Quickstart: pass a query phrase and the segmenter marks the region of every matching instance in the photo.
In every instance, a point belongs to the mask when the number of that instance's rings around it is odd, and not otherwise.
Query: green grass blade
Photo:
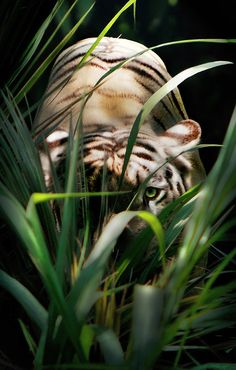
[[[49,38],[45,43],[40,51],[35,55],[38,48],[46,31],[54,18],[56,14],[59,10],[63,2],[64,1],[57,1],[57,2],[49,15],[40,27],[27,47],[21,58],[19,62],[20,64],[18,68],[11,78],[7,84],[8,88],[12,87],[12,92],[16,91],[21,84],[30,69],[34,66],[36,62],[42,54],[44,50],[45,50],[56,33],[56,31],[54,31],[53,35],[49,37]],[[27,71],[23,72],[24,68],[29,64]],[[17,83],[16,81],[17,78]]]
[[[132,337],[132,352],[131,357],[132,369],[139,370],[146,370],[151,369],[153,364],[149,363],[149,357],[155,348],[162,334],[162,324],[161,320],[162,312],[164,309],[164,291],[158,288],[151,286],[140,286],[135,287],[134,295],[133,312]]]
[[[88,9],[88,10],[79,20],[76,24],[64,38],[46,58],[42,63],[32,75],[31,77],[20,90],[16,95],[15,98],[16,102],[19,103],[29,91],[43,73],[59,53],[64,47],[77,30],[87,16],[93,8],[94,4]]]
[[[98,327],[100,328],[95,328],[95,332],[97,332],[97,334],[96,338],[99,344],[106,363],[112,365],[122,365],[124,362],[124,354],[120,343],[114,332],[110,329],[104,328]]]
[[[130,273],[135,267],[139,266],[144,257],[147,252],[148,247],[150,243],[153,238],[153,233],[150,227],[148,227],[141,232],[127,245],[124,252],[121,257],[116,264],[116,281],[120,281],[118,280],[122,277],[122,281],[130,281]],[[139,282],[142,283],[142,279],[140,276]],[[146,269],[142,268],[142,272]],[[144,278],[144,282],[148,280]]]
[[[161,225],[156,216],[145,211],[124,211],[114,216],[110,222],[106,226],[98,241],[92,251],[86,262],[86,266],[88,266],[95,263],[95,262],[104,265],[108,255],[109,255],[118,238],[121,234],[128,223],[135,217],[139,217],[143,219],[150,225],[154,232],[161,246],[159,251],[162,253],[164,249],[164,233]]]
[[[197,203],[192,217],[189,223],[184,243],[179,255],[177,266],[181,270],[183,263],[187,263],[186,259],[190,258],[197,245],[199,245],[198,249],[200,255],[204,246],[204,240],[209,233],[209,227],[232,201],[236,195],[236,183],[235,170],[236,168],[234,159],[236,154],[236,109],[235,109],[224,141],[223,146],[217,161],[215,164],[204,185]],[[222,178],[222,171],[224,175]],[[202,244],[202,248],[199,248]]]
[[[96,40],[89,49],[79,63],[77,67],[78,68],[86,61],[89,56],[99,43],[101,40],[107,33],[117,20],[130,6],[135,5],[136,1],[137,0],[129,0],[115,15],[100,33],[98,36]]]
[[[0,176],[1,181],[22,205],[26,206],[29,200],[31,193],[35,191],[46,191],[40,161],[33,141],[29,131],[19,109],[10,95],[8,97],[3,94],[4,101],[8,110],[8,117],[1,109],[0,112],[1,119],[0,126],[2,133],[0,140],[1,151],[0,160],[0,165],[1,169]],[[57,243],[57,231],[55,226],[55,222],[51,207],[47,204],[45,204],[40,207],[40,212],[43,222],[44,227],[50,241],[50,247],[53,249]]]
[[[0,188],[0,206],[8,222],[12,224],[14,230],[19,236],[22,241],[27,248],[29,254],[42,277],[44,285],[47,290],[49,296],[57,311],[62,317],[65,323],[65,330],[73,345],[80,359],[85,361],[85,356],[79,342],[79,329],[73,309],[67,305],[55,270],[50,258],[36,210],[33,202],[29,205],[26,212],[24,210],[17,201],[15,201],[13,197],[7,196],[7,192],[5,190],[5,195],[1,195],[3,189]]]
[[[196,38],[198,39],[189,39],[179,40],[175,41],[167,42],[151,47],[152,50],[157,49],[162,47],[178,45],[189,43],[224,43],[222,44],[229,43],[236,43],[236,39],[230,39],[212,38],[208,38],[202,39]]]
[[[86,357],[87,361],[89,361],[90,350],[91,350],[93,344],[94,338],[94,330],[88,325],[84,325],[82,328],[80,336],[81,340],[81,344]]]
[[[160,251],[160,256],[162,263],[164,269],[166,267],[166,263],[165,250],[166,249],[165,244],[165,237],[163,228],[161,223],[158,218],[154,215],[148,212],[144,211],[140,211],[139,213],[138,211],[138,217],[139,217],[146,221],[151,227],[153,232],[156,237]]]
[[[33,354],[35,356],[37,346],[27,327],[23,322],[22,320],[19,320],[19,323],[24,336],[29,348],[29,349]]]
[[[132,150],[133,146],[135,142],[140,128],[145,119],[150,113],[153,109],[168,93],[174,89],[181,83],[187,79],[197,74],[210,69],[221,66],[225,65],[232,64],[231,62],[227,61],[216,61],[214,62],[206,63],[189,68],[179,73],[162,86],[162,87],[151,96],[143,106],[142,110],[139,113],[135,121],[131,130],[124,159],[121,177],[120,178],[120,184],[121,186]]]
[[[44,330],[41,334],[38,345],[36,354],[35,355],[34,362],[35,370],[39,370],[42,369],[43,359],[44,361],[44,356],[46,348],[47,332],[47,330]],[[49,318],[50,320],[50,316],[49,314]]]
[[[166,287],[166,293],[169,297],[165,308],[165,320],[168,321],[173,314],[177,310],[186,287],[187,281],[194,267],[209,247],[209,239],[211,235],[211,228],[217,219],[236,197],[235,157],[236,153],[236,110],[235,108],[224,142],[224,146],[221,151],[217,161],[206,181],[200,193],[190,220],[188,224],[183,243],[180,247],[179,253],[173,268],[167,271],[162,282]],[[228,262],[236,255],[234,249],[229,255],[217,268],[202,291],[202,299],[208,296],[208,290],[225,267]],[[188,332],[184,333],[183,342],[187,338]],[[180,353],[179,353],[176,362],[176,366],[179,359]]]
[[[232,370],[236,368],[236,363],[220,363],[222,364],[216,363],[206,363],[208,364],[200,365],[196,366],[191,369],[192,370]]]
[[[60,282],[62,283],[65,267],[68,262],[68,253],[66,254],[67,247],[69,239],[71,247],[72,247],[76,240],[76,232],[74,227],[76,220],[76,207],[74,198],[65,198],[64,208],[63,212],[60,238],[58,248],[56,260],[56,268]],[[69,162],[67,162],[67,168],[66,170],[68,174],[67,179],[66,188],[66,192],[69,193],[75,191],[76,187],[78,155],[79,151],[79,144],[80,142],[78,133],[77,132],[75,138],[71,144],[71,153]]]
[[[81,322],[87,314],[100,295],[97,291],[99,285],[106,265],[109,257],[112,252],[118,238],[121,234],[129,221],[134,217],[140,217],[149,223],[152,228],[158,227],[154,234],[158,237],[160,244],[164,243],[164,236],[162,228],[159,222],[153,219],[154,216],[149,217],[147,212],[130,212],[122,212],[114,216],[110,222],[105,227],[97,242],[93,248],[84,265],[70,293],[68,300],[72,306],[76,306],[76,311],[77,319]]]
[[[14,278],[10,277],[7,273],[0,269],[0,285],[12,294],[22,306],[29,316],[42,331],[46,327],[47,323],[48,316],[47,312],[44,308],[38,301],[30,292],[30,291]]]

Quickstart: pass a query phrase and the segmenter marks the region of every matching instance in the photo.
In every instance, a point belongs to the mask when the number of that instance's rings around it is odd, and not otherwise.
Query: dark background
[[[116,37],[120,35],[151,46],[170,41],[195,38],[236,38],[234,0],[199,0],[195,1],[185,0],[137,0],[136,22],[134,22],[132,8],[123,14],[107,35]],[[228,65],[201,73],[185,82],[179,87],[189,116],[201,124],[203,132],[202,143],[222,143],[235,103],[236,70],[234,65]],[[35,33],[55,4],[55,0],[1,0],[0,5],[0,84],[3,88],[17,66],[20,57]],[[236,44],[198,44],[173,45],[159,49],[158,53],[164,61],[170,73],[174,75],[184,69],[202,63],[217,60],[228,60],[236,63]],[[27,370],[27,363],[30,359],[29,353],[17,321],[17,317],[22,317],[22,312],[16,301],[5,292],[0,292],[0,298],[5,303],[0,306],[0,315],[5,321],[1,328],[3,344],[0,344],[1,357],[5,354],[14,361],[17,357],[17,363]],[[92,36],[97,36],[106,24],[125,2],[120,0],[98,0],[90,16],[79,30],[71,42]],[[64,30],[58,36],[58,40],[62,38],[64,32],[74,25],[76,21],[91,4],[92,0],[80,0],[70,20],[65,26]],[[200,151],[205,166],[208,172],[217,158],[218,149],[207,148]],[[47,82],[48,70],[36,87],[30,92],[28,99],[32,103],[41,97]],[[15,242],[10,235],[6,235],[6,246]],[[9,339],[3,333],[5,329],[11,334]],[[9,252],[7,265],[12,257]],[[7,261],[0,261],[1,266]],[[24,317],[26,324],[28,318]],[[13,368],[7,366],[3,369]]]

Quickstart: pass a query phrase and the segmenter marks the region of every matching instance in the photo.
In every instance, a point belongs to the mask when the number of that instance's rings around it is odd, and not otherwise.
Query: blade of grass
[[[35,356],[37,346],[27,327],[23,322],[22,320],[19,320],[19,323],[24,336],[29,348],[29,349],[33,354]]]
[[[114,332],[110,329],[99,327],[95,327],[94,329],[97,335],[96,338],[99,344],[106,363],[112,365],[122,365],[124,362],[124,354],[120,343],[117,337]]]
[[[192,370],[234,370],[232,369],[236,368],[236,363],[229,363],[231,364],[225,363],[220,363],[222,364],[216,363],[206,363],[208,364],[200,365],[196,366],[191,369]]]
[[[166,83],[148,99],[139,113],[132,127],[129,137],[123,164],[122,173],[120,179],[120,185],[122,184],[125,173],[129,160],[132,150],[133,146],[135,142],[140,128],[145,119],[150,113],[153,109],[161,100],[163,98],[171,91],[175,88],[182,82],[187,79],[201,72],[220,66],[227,65],[232,63],[228,61],[217,61],[215,62],[206,63],[192,67],[191,67],[179,73],[174,77],[172,78]]]
[[[100,282],[108,259],[115,245],[118,238],[123,231],[128,222],[135,216],[141,217],[150,224],[151,228],[156,228],[157,225],[159,229],[155,229],[155,234],[159,240],[159,244],[164,244],[164,234],[160,224],[154,216],[149,217],[149,213],[144,211],[138,212],[132,212],[122,212],[114,216],[110,222],[105,227],[93,249],[86,261],[77,280],[74,284],[68,298],[68,301],[71,305],[76,307],[76,312],[77,318],[81,323],[97,299],[101,295],[97,290]]]
[[[150,354],[156,346],[162,334],[162,326],[161,319],[164,302],[164,290],[151,286],[142,286],[136,285],[134,293],[133,313],[132,336],[132,348],[131,357],[132,369],[139,370],[144,370],[152,369],[148,359]]]
[[[12,92],[16,91],[19,87],[22,82],[29,71],[35,64],[39,57],[47,47],[57,32],[55,30],[52,35],[47,40],[40,51],[35,55],[40,43],[41,42],[46,31],[63,3],[63,1],[57,1],[54,7],[48,16],[40,27],[27,47],[21,58],[19,62],[20,63],[19,67],[15,72],[7,84],[8,88],[12,88]],[[27,70],[23,73],[24,68],[28,65]],[[17,78],[17,83],[16,81]]]
[[[165,315],[165,320],[168,320],[178,307],[185,288],[187,280],[194,266],[207,250],[209,242],[210,229],[214,222],[227,207],[236,195],[235,188],[236,188],[235,167],[234,159],[236,154],[236,110],[235,108],[224,142],[224,146],[220,153],[216,163],[206,181],[200,194],[190,221],[189,221],[183,244],[182,244],[174,267],[167,272],[164,281],[168,281],[166,287],[169,298],[166,306]],[[229,259],[225,259],[219,266],[207,285],[202,291],[202,297],[206,297],[208,288],[213,284],[216,278],[231,258],[235,257],[235,250],[229,254]],[[177,365],[180,356],[179,352],[175,364]],[[187,334],[186,331],[183,342]],[[222,172],[225,175],[222,177]]]
[[[14,278],[10,277],[7,273],[0,269],[0,285],[12,294],[23,307],[29,316],[42,331],[47,325],[48,316],[47,312],[44,308],[39,302],[30,292],[30,291]]]
[[[123,13],[131,6],[136,4],[136,0],[129,0],[115,15],[100,33],[97,38],[96,40],[89,49],[83,57],[79,63],[77,67],[78,69],[84,63],[91,54],[93,50],[94,50],[101,40],[107,33],[121,15]]]
[[[31,192],[36,191],[46,191],[40,161],[34,144],[26,124],[18,107],[9,93],[9,98],[3,94],[4,100],[9,113],[9,119],[1,109],[0,112],[2,118],[0,125],[3,134],[0,138],[3,152],[0,158],[0,164],[4,171],[0,173],[0,177],[2,181],[6,186],[17,198],[25,207],[27,205]],[[53,249],[57,243],[57,231],[55,226],[55,222],[51,207],[47,204],[44,204],[40,210],[43,219],[44,227],[50,241],[50,245],[53,251]]]
[[[235,163],[234,159],[236,154],[236,109],[235,109],[224,140],[223,147],[216,162],[203,187],[199,197],[192,217],[188,225],[188,230],[186,234],[184,242],[179,255],[177,264],[179,271],[181,270],[183,263],[185,263],[191,258],[193,251],[197,251],[201,255],[204,248],[204,242],[209,234],[209,227],[230,203],[236,195],[235,190],[236,186],[235,169]],[[223,177],[221,176],[222,172],[225,173]]]
[[[7,194],[6,190],[0,187],[0,206],[6,218],[12,225],[14,230],[19,236],[22,241],[27,248],[28,252],[41,275],[45,286],[48,292],[50,298],[57,310],[64,320],[65,322],[65,329],[80,359],[85,361],[85,356],[79,343],[79,338],[78,336],[80,328],[76,325],[77,321],[72,308],[67,305],[65,300],[55,271],[50,258],[36,210],[34,204],[31,202],[28,207],[26,213],[24,210],[11,195]],[[5,195],[2,195],[4,190]]]
[[[18,104],[28,92],[50,64],[64,47],[77,30],[87,16],[93,8],[94,4],[88,9],[88,10],[79,20],[76,24],[66,36],[59,43],[55,48],[46,58],[42,63],[32,75],[30,78],[20,90],[17,94],[16,93],[15,99]]]

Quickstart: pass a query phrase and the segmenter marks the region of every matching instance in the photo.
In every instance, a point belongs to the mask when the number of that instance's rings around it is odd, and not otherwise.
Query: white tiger
[[[112,190],[117,190],[119,179],[121,175],[128,139],[133,124],[136,117],[149,97],[171,78],[163,62],[157,54],[136,42],[120,38],[113,38],[105,37],[99,44],[85,62],[80,64],[83,57],[96,39],[90,38],[79,42],[65,50],[58,58],[53,67],[43,103],[37,115],[35,122],[35,129],[37,134],[44,133],[52,162],[56,165],[60,163],[66,151],[66,143],[70,132],[77,127],[78,121],[81,113],[83,136],[83,160],[89,171],[88,181],[90,190],[97,190],[97,179],[105,166],[107,170],[107,189]],[[200,140],[201,129],[198,123],[189,119],[186,112],[178,89],[174,89],[153,110],[145,120],[140,130],[126,169],[123,184],[123,189],[136,189],[150,176],[149,180],[136,202],[136,209],[147,209],[157,215],[165,205],[182,194],[188,189],[204,179],[205,172],[197,151],[180,154],[196,146]],[[50,186],[51,180],[50,162],[46,153],[41,145],[40,153],[41,161],[47,185]],[[118,69],[104,77],[112,67],[131,58]],[[174,158],[164,165],[168,158]]]

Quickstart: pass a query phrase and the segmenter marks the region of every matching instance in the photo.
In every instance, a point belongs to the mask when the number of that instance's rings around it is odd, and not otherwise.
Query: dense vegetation
[[[235,333],[236,311],[235,254],[235,196],[236,114],[233,110],[234,97],[228,87],[235,73],[232,65],[215,61],[219,59],[233,61],[235,46],[229,23],[221,33],[213,33],[210,27],[188,35],[178,17],[187,15],[193,20],[197,13],[191,10],[188,15],[186,2],[161,1],[137,3],[135,27],[132,12],[134,1],[116,3],[100,1],[94,8],[90,2],[82,1],[73,3],[65,0],[52,3],[33,1],[34,11],[24,0],[13,4],[2,2],[1,7],[5,16],[0,43],[4,48],[0,116],[0,161],[1,267],[0,274],[1,296],[1,326],[0,368],[7,369],[61,369],[195,369],[231,369],[236,366],[235,353],[236,340]],[[207,130],[204,139],[211,143],[225,141],[222,149],[203,148],[207,153],[205,161],[209,174],[202,187],[194,188],[164,210],[158,218],[145,212],[124,212],[117,215],[100,234],[96,244],[91,236],[91,205],[96,194],[78,192],[76,176],[78,136],[71,143],[71,156],[67,163],[67,180],[64,189],[55,188],[55,193],[47,193],[38,157],[32,137],[31,126],[36,109],[44,90],[51,64],[62,48],[76,39],[101,34],[116,35],[122,34],[152,46],[181,38],[204,37],[221,37],[213,40],[162,47],[158,51],[168,64],[173,75],[185,70],[180,82],[178,74],[155,98],[155,103],[176,84],[185,80],[184,100],[191,116],[202,124],[203,132],[209,122],[213,130]],[[142,217],[147,223],[147,228],[123,248],[120,236],[127,223],[132,217]],[[60,227],[51,206],[53,201],[57,204]],[[153,99],[145,105],[143,112],[147,114],[153,103]],[[156,240],[155,249],[146,253],[152,240]],[[188,76],[186,68],[201,64],[201,68],[193,68]],[[103,193],[102,200],[118,195]],[[134,124],[139,125],[145,116],[141,115]],[[20,31],[9,38],[14,27]],[[105,26],[113,16],[114,25]],[[181,54],[192,58],[177,58]],[[55,173],[54,183],[59,183]],[[104,17],[104,2],[107,7]],[[204,79],[204,88],[199,87]]]

